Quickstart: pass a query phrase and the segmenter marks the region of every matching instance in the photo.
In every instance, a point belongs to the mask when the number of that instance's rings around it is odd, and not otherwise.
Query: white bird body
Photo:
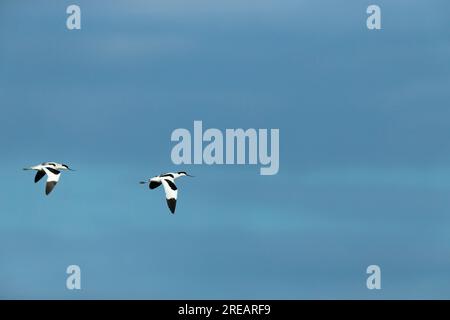
[[[175,184],[175,179],[180,177],[187,176],[193,177],[184,172],[180,172],[172,173],[170,172],[156,176],[146,181],[139,182],[142,184],[149,184],[149,189],[154,189],[158,187],[162,184],[164,189],[167,203],[170,210],[174,215],[175,212],[176,204],[178,192],[178,189]]]
[[[34,166],[28,168],[24,168],[24,170],[33,170],[37,171],[34,182],[36,183],[39,181],[47,174],[46,191],[46,195],[50,194],[50,193],[58,182],[61,174],[61,170],[69,170],[74,171],[67,166],[67,165],[54,162],[44,162],[44,163]]]

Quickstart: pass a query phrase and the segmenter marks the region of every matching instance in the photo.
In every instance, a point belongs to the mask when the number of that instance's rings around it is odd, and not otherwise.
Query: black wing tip
[[[54,187],[56,184],[56,182],[47,182],[46,186],[46,190],[45,191],[46,195],[49,195],[52,191]]]
[[[150,189],[154,189],[160,186],[161,184],[161,182],[150,181],[149,186]]]
[[[167,201],[168,206],[172,214],[176,213],[175,212],[176,206],[176,199],[172,198],[173,199],[166,199]]]
[[[45,175],[45,173],[42,169],[42,171],[37,171],[36,175],[35,176],[34,182],[36,183],[40,181]]]

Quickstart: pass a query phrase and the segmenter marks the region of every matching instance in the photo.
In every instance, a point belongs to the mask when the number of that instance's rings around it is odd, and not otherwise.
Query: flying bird
[[[33,170],[37,171],[34,181],[36,183],[42,179],[46,174],[47,176],[46,188],[45,192],[48,196],[59,180],[62,170],[66,170],[75,171],[71,169],[66,165],[53,162],[44,162],[44,163],[34,166],[28,168],[24,168],[24,170]]]
[[[149,189],[154,189],[158,187],[162,184],[164,188],[167,204],[172,214],[176,213],[175,212],[177,197],[178,190],[174,182],[174,180],[180,177],[185,176],[193,177],[182,170],[181,172],[171,173],[167,173],[156,176],[152,178],[147,181],[141,181],[140,184],[149,184]]]

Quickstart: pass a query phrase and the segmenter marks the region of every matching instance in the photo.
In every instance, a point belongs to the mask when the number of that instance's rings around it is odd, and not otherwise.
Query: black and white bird
[[[182,170],[181,172],[171,173],[167,173],[156,176],[152,178],[147,181],[141,181],[140,184],[149,184],[149,189],[154,189],[158,187],[162,184],[164,188],[167,204],[171,212],[174,215],[176,206],[178,189],[174,182],[174,180],[180,177],[186,176],[193,177]]]
[[[47,176],[46,188],[45,192],[47,196],[53,189],[59,180],[62,170],[66,170],[75,171],[71,169],[66,165],[53,162],[46,162],[41,164],[27,168],[24,168],[24,170],[33,170],[37,171],[34,181],[36,183],[42,179],[46,174]]]

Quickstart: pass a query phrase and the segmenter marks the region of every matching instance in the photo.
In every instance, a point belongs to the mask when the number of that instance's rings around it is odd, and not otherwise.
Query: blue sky
[[[450,26],[448,1],[244,1],[65,1],[38,1],[1,1],[0,7],[0,140],[2,172],[0,182],[0,298],[62,299],[97,298],[175,299],[232,298],[264,299],[357,298],[450,298],[450,139],[450,90]],[[274,176],[259,176],[259,166],[174,166],[170,158],[172,130],[179,128],[192,129],[194,120],[202,120],[204,128],[280,128],[280,172]],[[179,202],[175,216],[169,214],[160,189],[151,191],[136,182],[161,172],[185,170],[197,177],[178,180]],[[64,174],[51,196],[45,198],[43,184],[33,185],[33,175],[20,169],[45,161],[63,161],[78,170]],[[82,291],[68,291],[65,286],[67,265],[78,264],[82,271]],[[369,31],[366,27],[366,7],[374,3],[382,8],[382,31]],[[365,269],[372,263],[382,268],[382,290],[367,291]],[[82,12],[82,31],[66,30],[67,5],[80,4]]]

